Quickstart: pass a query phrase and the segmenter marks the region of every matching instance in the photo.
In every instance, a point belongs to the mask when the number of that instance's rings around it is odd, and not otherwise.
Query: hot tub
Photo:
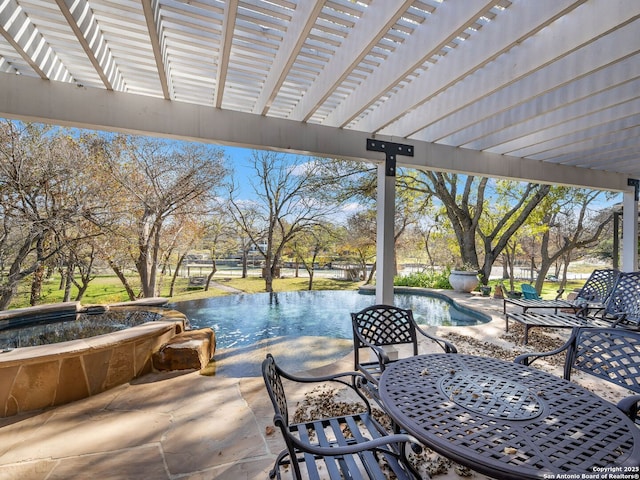
[[[12,416],[18,413],[67,403],[102,392],[152,371],[152,354],[188,327],[188,319],[177,311],[155,306],[149,300],[99,307],[83,307],[76,302],[0,312],[0,331],[5,339],[0,355],[0,417]],[[104,319],[110,316],[115,319],[115,326],[110,333],[69,340],[69,329],[63,328],[63,324],[76,322],[90,324],[92,316]],[[20,346],[15,340],[6,342],[6,337],[16,337],[19,322],[21,330],[39,328],[44,333],[48,327],[50,332],[57,328],[61,331],[52,335],[63,338],[59,342],[33,346]],[[122,319],[135,317],[134,326],[122,324]]]

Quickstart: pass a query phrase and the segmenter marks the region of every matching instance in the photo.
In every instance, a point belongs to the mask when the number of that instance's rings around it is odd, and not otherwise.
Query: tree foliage
[[[504,191],[519,190],[518,194],[500,216],[496,216],[490,221],[483,221],[489,213],[497,211],[491,206],[499,199],[498,190],[493,191],[494,195],[490,195],[490,179],[483,177],[466,176],[450,173],[426,171],[421,170],[404,177],[406,188],[419,192],[439,200],[457,239],[461,263],[470,265],[478,269],[482,282],[487,283],[493,264],[505,248],[513,234],[521,227],[529,216],[549,192],[551,186],[547,185],[509,183],[509,187],[502,186]]]

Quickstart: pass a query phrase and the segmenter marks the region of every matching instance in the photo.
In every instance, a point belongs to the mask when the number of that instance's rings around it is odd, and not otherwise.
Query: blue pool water
[[[190,321],[192,328],[212,327],[215,331],[218,349],[252,345],[263,340],[278,337],[321,336],[346,339],[352,339],[350,312],[355,312],[375,303],[375,296],[363,294],[356,291],[305,291],[293,292],[230,295],[175,303],[171,307],[185,314]],[[489,322],[489,317],[471,310],[458,308],[449,300],[435,295],[395,293],[394,304],[399,307],[412,309],[417,323],[426,326],[466,326]]]

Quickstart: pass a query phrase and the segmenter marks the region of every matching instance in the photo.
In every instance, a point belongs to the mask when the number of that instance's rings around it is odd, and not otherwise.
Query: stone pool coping
[[[173,338],[185,330],[189,322],[184,315],[176,311],[153,307],[136,306],[136,308],[161,314],[161,319],[104,335],[53,344],[13,349],[0,353],[0,417],[12,416],[18,413],[72,402],[107,390],[153,371],[152,355]],[[112,307],[115,310],[130,308],[130,306]]]

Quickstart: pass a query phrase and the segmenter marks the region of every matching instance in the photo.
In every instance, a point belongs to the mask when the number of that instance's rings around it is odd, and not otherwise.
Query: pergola
[[[0,116],[63,125],[378,162],[378,303],[392,301],[394,181],[395,165],[624,192],[622,270],[637,269],[638,195],[640,172],[640,2],[636,0],[75,0],[0,0]]]

